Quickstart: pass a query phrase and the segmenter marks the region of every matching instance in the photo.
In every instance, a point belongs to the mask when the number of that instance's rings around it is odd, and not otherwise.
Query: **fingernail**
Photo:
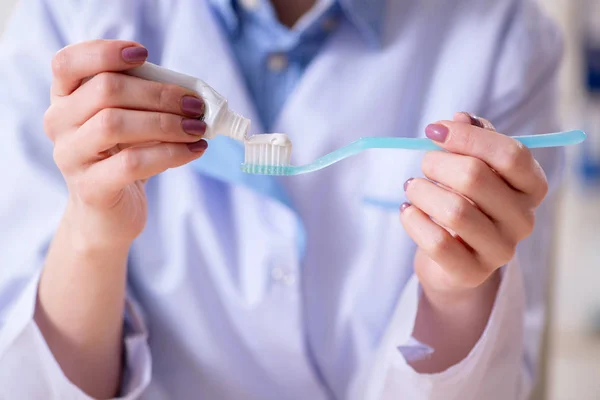
[[[475,126],[480,128],[484,128],[485,127],[483,123],[480,118],[468,112],[461,112],[469,118],[471,126]]]
[[[207,126],[205,122],[200,120],[194,119],[184,119],[182,122],[182,127],[185,132],[192,135],[201,136],[206,132]]]
[[[200,140],[200,141],[193,143],[186,144],[191,152],[200,153],[198,152],[203,152],[207,149],[208,145],[208,143],[204,140]]]
[[[195,97],[189,96],[184,96],[181,102],[181,107],[183,112],[191,116],[199,116],[203,115],[205,107],[204,102],[200,99]]]
[[[446,126],[438,124],[431,124],[426,127],[425,131],[428,138],[437,142],[443,143],[446,139],[449,133],[449,129]]]
[[[403,188],[404,186],[404,191],[406,191],[408,187],[408,186],[410,183],[414,178],[410,178],[404,183]]]
[[[400,205],[400,213],[403,213],[407,208],[411,206],[411,204],[406,202],[405,202]]]
[[[148,49],[141,47],[130,47],[122,50],[122,57],[126,62],[131,63],[137,63],[144,62],[148,57]]]

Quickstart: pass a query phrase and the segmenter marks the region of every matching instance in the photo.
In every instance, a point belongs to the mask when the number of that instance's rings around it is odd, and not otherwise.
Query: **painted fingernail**
[[[405,202],[400,205],[400,213],[403,213],[407,208],[411,206],[411,204],[407,202]]]
[[[138,63],[143,62],[147,59],[149,54],[147,49],[142,47],[130,47],[122,50],[122,57],[125,62],[132,63]]]
[[[198,136],[202,136],[206,132],[207,126],[205,122],[200,120],[194,119],[184,119],[182,122],[182,127],[185,132],[192,135]]]
[[[411,181],[413,181],[414,178],[410,178],[404,183],[403,187],[405,192],[407,190],[408,186],[409,185]]]
[[[468,112],[461,112],[469,118],[471,126],[475,126],[480,128],[484,128],[485,127],[483,123],[480,118]]]
[[[187,114],[191,116],[201,116],[204,112],[205,106],[204,102],[200,99],[195,97],[189,96],[182,97],[181,106],[183,113]]]
[[[188,149],[192,152],[198,153],[200,152],[204,152],[208,147],[208,143],[204,140],[200,140],[200,141],[193,143],[191,143],[187,144]]]
[[[438,124],[431,124],[426,127],[425,132],[428,138],[437,142],[444,142],[449,134],[449,130],[446,126]]]

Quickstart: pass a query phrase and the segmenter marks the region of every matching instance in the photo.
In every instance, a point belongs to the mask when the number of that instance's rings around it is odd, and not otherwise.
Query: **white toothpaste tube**
[[[205,139],[213,139],[218,135],[222,135],[227,136],[239,141],[243,141],[247,136],[250,125],[250,120],[236,113],[229,109],[227,100],[215,90],[202,80],[186,75],[146,62],[141,66],[128,71],[129,75],[156,82],[177,85],[196,92],[205,102],[205,113],[203,119],[207,125],[207,129],[204,135]]]

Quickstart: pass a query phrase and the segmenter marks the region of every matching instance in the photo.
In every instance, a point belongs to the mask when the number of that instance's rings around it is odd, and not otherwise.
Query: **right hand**
[[[51,95],[51,105],[43,119],[47,135],[54,143],[54,158],[66,181],[70,195],[65,217],[76,239],[85,241],[85,245],[106,248],[117,246],[128,247],[144,228],[147,216],[147,204],[144,186],[147,179],[168,169],[183,165],[201,157],[207,147],[207,141],[201,140],[207,126],[197,118],[203,114],[204,103],[195,93],[181,87],[147,81],[120,73],[143,64],[148,54],[146,49],[134,42],[100,40],[73,45],[58,52],[52,62],[53,80]]]

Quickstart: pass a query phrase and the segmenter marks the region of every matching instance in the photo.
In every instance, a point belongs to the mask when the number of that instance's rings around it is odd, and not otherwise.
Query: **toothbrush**
[[[431,150],[444,150],[430,139],[422,138],[378,137],[368,137],[359,139],[320,158],[309,164],[301,166],[291,166],[291,158],[292,144],[286,134],[259,134],[248,137],[245,141],[245,160],[241,167],[242,171],[250,174],[290,176],[303,174],[317,171],[366,150],[373,149],[402,149],[426,151]],[[564,132],[512,137],[531,149],[535,148],[556,147],[579,144],[585,140],[586,134],[580,130],[575,130]]]

